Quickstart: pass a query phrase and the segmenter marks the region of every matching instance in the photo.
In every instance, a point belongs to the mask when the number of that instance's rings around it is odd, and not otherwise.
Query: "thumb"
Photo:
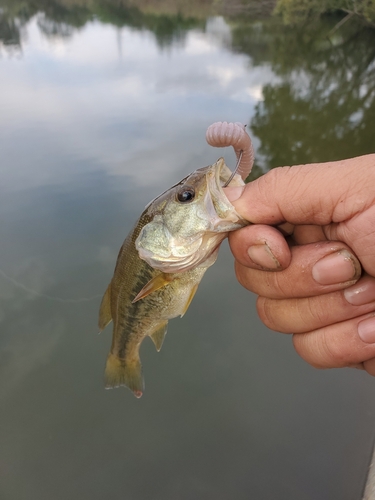
[[[288,222],[294,225],[310,224],[324,226],[324,232],[328,240],[345,242],[355,253],[368,274],[375,277],[375,244],[374,240],[375,226],[375,161],[375,153],[342,161],[278,168],[273,170],[242,188],[225,188],[226,195],[241,216],[252,223],[272,225]]]
[[[341,161],[276,168],[242,188],[224,188],[226,195],[240,215],[251,222],[257,224],[269,224],[273,225],[288,222],[295,224],[309,224],[326,225],[332,222],[343,222],[369,207],[375,200],[375,193],[373,188],[375,181],[375,154],[372,154]]]

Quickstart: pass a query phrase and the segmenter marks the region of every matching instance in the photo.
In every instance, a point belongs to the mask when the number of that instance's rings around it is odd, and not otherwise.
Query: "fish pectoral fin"
[[[199,285],[199,284],[200,283],[196,284],[192,287],[190,294],[183,310],[180,315],[182,318],[187,311],[194,297]]]
[[[147,296],[151,293],[165,286],[171,282],[171,278],[166,274],[165,273],[161,273],[152,279],[144,286],[133,300],[132,303],[134,303],[141,299],[145,298]]]
[[[157,351],[159,352],[161,349],[167,330],[168,321],[166,321],[160,325],[157,330],[156,330],[151,334],[149,335],[152,340],[153,341]]]
[[[105,373],[105,388],[108,389],[124,386],[128,387],[138,399],[143,395],[144,386],[141,363],[138,355],[134,358],[129,360],[120,358],[112,353],[109,353],[106,364]]]
[[[103,296],[100,307],[99,317],[99,321],[98,325],[101,332],[112,320],[111,307],[111,284],[109,284]]]

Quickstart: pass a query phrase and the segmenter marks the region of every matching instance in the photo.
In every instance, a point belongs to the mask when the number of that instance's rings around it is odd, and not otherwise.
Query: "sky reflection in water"
[[[6,500],[86,498],[167,499],[213,498],[218,499],[358,499],[370,450],[375,412],[373,381],[354,370],[318,372],[303,363],[293,351],[289,338],[269,332],[256,317],[254,297],[235,282],[231,257],[225,244],[217,264],[208,272],[186,317],[170,321],[168,337],[159,355],[147,339],[141,349],[147,391],[139,402],[126,390],[107,391],[103,389],[102,374],[110,340],[110,328],[98,337],[96,324],[99,298],[110,278],[121,243],[147,202],[194,169],[211,163],[224,153],[229,165],[235,164],[232,151],[214,150],[205,144],[205,129],[216,120],[252,122],[265,92],[278,91],[287,80],[275,73],[269,59],[256,60],[239,50],[231,50],[232,30],[222,17],[208,19],[205,29],[193,28],[167,46],[159,46],[153,32],[92,21],[66,38],[48,37],[39,30],[44,17],[39,13],[22,30],[22,47],[18,50],[1,49],[0,70],[1,241],[0,292],[1,349],[0,354],[1,445],[0,458],[0,496]],[[267,166],[266,157],[258,152],[264,142],[254,136],[259,164]],[[308,80],[308,72],[301,69],[293,84]],[[284,129],[278,131],[278,141],[282,143]],[[276,138],[270,123],[268,135]]]
[[[227,120],[248,121],[255,103],[262,98],[262,85],[274,76],[268,65],[250,70],[252,61],[245,55],[235,55],[222,46],[222,38],[230,36],[223,19],[211,19],[207,26],[207,34],[197,31],[189,32],[183,44],[179,42],[163,50],[158,49],[153,34],[124,27],[120,30],[93,22],[67,40],[49,40],[38,30],[36,18],[27,26],[27,44],[23,47],[21,60],[15,58],[3,60],[2,77],[3,97],[1,123],[8,135],[21,134],[20,123],[31,144],[25,144],[32,156],[41,153],[30,151],[35,143],[35,137],[30,137],[30,127],[33,134],[43,134],[46,145],[51,143],[65,155],[71,154],[89,160],[87,167],[92,169],[92,160],[101,169],[111,175],[131,175],[137,184],[148,185],[155,182],[165,186],[164,176],[177,178],[196,166],[190,157],[192,140],[200,145],[196,154],[211,162],[213,152],[205,145],[204,134],[209,120],[218,120],[225,116]],[[7,172],[5,181],[18,190],[26,183],[39,185],[69,182],[72,175],[77,175],[73,163],[67,164],[63,172],[46,161],[29,168],[30,156],[22,154],[22,158],[15,158],[20,167],[16,172]]]

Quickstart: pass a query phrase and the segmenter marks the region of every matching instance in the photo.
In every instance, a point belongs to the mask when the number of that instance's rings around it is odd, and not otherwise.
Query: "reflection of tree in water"
[[[82,26],[93,16],[87,8],[74,4],[69,7],[63,5],[57,1],[53,0],[32,0],[28,1],[12,0],[0,0],[0,40],[5,45],[20,45],[21,41],[20,31],[25,24],[34,16],[39,13],[44,13],[40,16],[39,23],[43,31],[47,34],[59,35],[66,36],[72,27],[77,27]]]
[[[329,40],[327,36],[338,19],[329,19],[324,22],[302,31],[290,30],[266,24],[260,30],[259,25],[246,33],[234,33],[235,47],[250,54],[255,64],[269,63],[279,78],[278,82],[266,85],[263,89],[263,102],[258,104],[251,126],[253,132],[261,141],[260,153],[264,156],[266,169],[277,166],[311,162],[326,161],[374,152],[375,94],[375,30],[360,28],[355,24],[338,31]]]
[[[67,38],[71,36],[74,30],[72,26],[68,24],[54,21],[47,17],[43,16],[39,16],[37,22],[38,26],[42,33],[49,37]]]
[[[35,3],[36,10],[40,12],[37,23],[42,33],[49,37],[55,37],[66,38],[71,36],[74,30],[84,26],[87,22],[94,17],[88,8],[80,5],[75,5],[67,6],[63,5],[57,1],[45,1]]]
[[[5,45],[21,45],[20,27],[26,24],[33,16],[38,15],[38,26],[45,35],[51,37],[66,37],[71,36],[75,29],[82,27],[89,21],[96,19],[104,23],[109,23],[118,27],[128,26],[140,29],[148,29],[154,33],[160,47],[169,46],[173,41],[183,39],[189,29],[204,25],[203,21],[190,17],[186,17],[180,14],[162,14],[144,13],[134,5],[128,5],[127,1],[115,0],[96,0],[84,3],[74,2],[63,3],[57,0],[31,0],[27,2],[19,0],[0,0],[0,40]]]
[[[19,47],[21,42],[21,35],[20,35],[22,27],[28,20],[28,18],[22,10],[15,15],[0,2],[0,49],[2,44],[7,48],[15,47]]]
[[[160,47],[170,46],[174,41],[184,39],[188,30],[199,26],[204,27],[203,21],[190,17],[186,17],[181,14],[155,14],[145,13],[133,6],[128,6],[122,2],[98,1],[95,11],[96,15],[100,21],[112,24],[118,27],[128,26],[140,29],[146,29],[153,32]]]
[[[20,45],[20,26],[18,20],[14,19],[9,19],[4,16],[0,16],[0,40],[3,41],[4,45]]]
[[[254,66],[269,64],[278,77],[276,82],[263,87],[263,101],[257,106],[251,129],[261,142],[260,152],[264,159],[266,168],[282,165],[334,159],[370,152],[373,148],[373,124],[375,120],[375,31],[361,27],[353,18],[337,29],[333,29],[341,19],[336,16],[327,16],[318,22],[291,29],[273,21],[256,22],[240,19],[233,23],[231,49],[251,55]],[[15,46],[20,44],[20,30],[33,16],[38,15],[39,28],[48,36],[66,37],[95,18],[118,27],[128,26],[153,32],[160,46],[164,47],[177,40],[183,40],[188,30],[194,27],[204,28],[204,20],[175,13],[166,14],[142,11],[138,7],[123,0],[93,0],[87,1],[61,0],[0,0],[0,39],[4,45]]]

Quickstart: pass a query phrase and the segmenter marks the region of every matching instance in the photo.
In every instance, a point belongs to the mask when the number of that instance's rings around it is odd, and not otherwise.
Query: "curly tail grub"
[[[216,122],[208,127],[206,134],[206,140],[211,146],[218,147],[225,147],[232,146],[238,159],[242,151],[241,163],[240,164],[237,173],[245,180],[250,173],[254,162],[254,152],[251,140],[245,129],[244,125],[238,122],[234,123],[220,122]]]

